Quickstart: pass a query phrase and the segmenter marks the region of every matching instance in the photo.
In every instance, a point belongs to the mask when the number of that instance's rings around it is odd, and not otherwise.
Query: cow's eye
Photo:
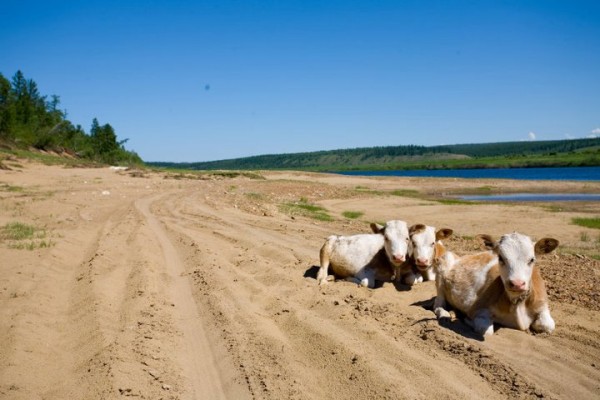
[[[535,258],[531,258],[529,261],[529,265],[533,264],[535,262]]]
[[[431,247],[434,247],[435,246],[435,242],[433,242],[432,244],[431,242]]]
[[[499,254],[498,259],[501,264],[505,264],[505,262],[502,256],[500,256]]]

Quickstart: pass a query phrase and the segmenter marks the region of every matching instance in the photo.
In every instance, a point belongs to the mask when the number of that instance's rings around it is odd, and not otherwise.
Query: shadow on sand
[[[312,265],[314,266],[310,266],[304,273],[304,278],[311,278],[316,280],[317,279],[317,275],[320,268],[320,266]]]
[[[470,326],[464,322],[464,315],[455,309],[454,311],[456,318],[453,319],[445,318],[438,320],[440,326],[450,330],[466,338],[480,341],[484,340],[483,336],[474,332]],[[433,307],[435,296],[430,299],[416,302],[410,305],[424,308],[432,313],[432,317],[419,320],[418,323],[437,319],[433,313]]]
[[[375,284],[373,289],[377,289],[382,287],[385,283],[389,283],[393,284],[397,291],[408,291],[412,288],[410,285],[406,285],[395,281],[393,282],[375,280]],[[313,265],[306,269],[303,275],[304,278],[310,278],[316,280],[320,266],[316,265]],[[334,280],[345,280],[336,276]]]

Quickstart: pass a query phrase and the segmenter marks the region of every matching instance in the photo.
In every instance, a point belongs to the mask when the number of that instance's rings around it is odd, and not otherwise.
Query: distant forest
[[[379,169],[408,169],[479,168],[511,167],[600,165],[600,138],[570,140],[505,142],[476,144],[462,144],[426,147],[411,145],[348,149],[287,154],[264,155],[218,161],[186,163],[151,162],[147,164],[163,167],[202,170],[227,169],[299,169],[321,171],[333,171]]]
[[[59,109],[60,99],[58,95],[45,96],[40,94],[36,83],[31,79],[27,79],[21,71],[17,71],[10,81],[0,73],[0,147],[11,149],[33,149],[51,151],[61,154],[68,154],[95,162],[110,163],[141,164],[142,160],[136,153],[125,149],[124,144],[128,139],[118,141],[116,133],[110,124],[101,125],[95,117],[92,122],[88,135],[80,125],[74,126],[67,118],[67,111]]]

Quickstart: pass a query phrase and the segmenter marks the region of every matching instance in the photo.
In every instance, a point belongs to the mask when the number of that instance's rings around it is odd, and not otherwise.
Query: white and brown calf
[[[421,282],[435,279],[435,272],[433,266],[435,255],[435,247],[438,242],[451,236],[454,230],[447,228],[443,228],[436,231],[435,227],[418,224],[414,224],[409,229],[409,233],[412,250],[408,261],[400,268],[399,277],[400,281],[408,285],[413,285]]]
[[[394,268],[406,261],[410,243],[407,222],[396,220],[386,222],[385,227],[377,224],[371,224],[371,228],[376,233],[368,234],[360,234],[349,236],[341,236],[333,235],[327,238],[320,251],[320,267],[317,277],[319,284],[323,284],[332,278],[327,274],[330,267],[335,275],[357,283],[365,287],[374,288],[375,280],[384,281],[390,281],[394,273]]]
[[[438,251],[436,284],[437,294],[434,304],[434,311],[438,319],[449,318],[449,314],[445,307],[447,303],[467,316],[467,321],[477,333],[486,336],[494,333],[493,323],[498,323],[507,327],[522,330],[532,329],[537,332],[552,332],[556,325],[550,314],[545,286],[539,267],[535,265],[536,256],[553,251],[558,245],[558,240],[550,238],[541,239],[534,244],[529,237],[515,232],[504,235],[496,242],[488,235],[480,235],[489,251],[458,257],[453,252],[447,252],[440,244]]]

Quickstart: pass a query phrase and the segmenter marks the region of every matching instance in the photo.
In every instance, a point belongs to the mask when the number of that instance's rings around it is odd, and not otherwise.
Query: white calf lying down
[[[442,244],[438,245],[438,257],[436,261],[437,274],[436,279],[437,296],[434,303],[434,311],[438,319],[450,317],[448,311],[444,309],[446,302],[469,317],[468,322],[476,332],[482,335],[491,335],[494,331],[493,324],[495,322],[507,327],[522,330],[531,329],[538,332],[552,332],[556,325],[550,314],[544,281],[535,262],[535,256],[551,252],[558,246],[558,240],[550,238],[541,239],[534,244],[529,237],[515,232],[502,236],[498,243],[488,235],[480,235],[486,245],[491,251],[460,257],[451,252],[446,252]]]
[[[320,251],[320,267],[317,277],[319,284],[325,284],[329,278],[328,271],[330,265],[335,275],[368,287],[373,288],[376,280],[384,281],[391,280],[394,273],[394,266],[400,265],[405,262],[409,248],[409,236],[406,222],[397,220],[388,221],[384,226],[376,224],[371,224],[371,229],[377,233],[369,234],[361,234],[350,236],[338,236],[334,235],[327,238]]]
[[[410,243],[412,248],[412,253],[406,263],[401,266],[397,272],[396,277],[399,281],[411,286],[424,280],[435,280],[435,272],[432,266],[434,261],[435,253],[435,244],[441,240],[450,237],[454,230],[447,228],[443,228],[437,231],[435,227],[419,224],[415,224],[409,228]]]

